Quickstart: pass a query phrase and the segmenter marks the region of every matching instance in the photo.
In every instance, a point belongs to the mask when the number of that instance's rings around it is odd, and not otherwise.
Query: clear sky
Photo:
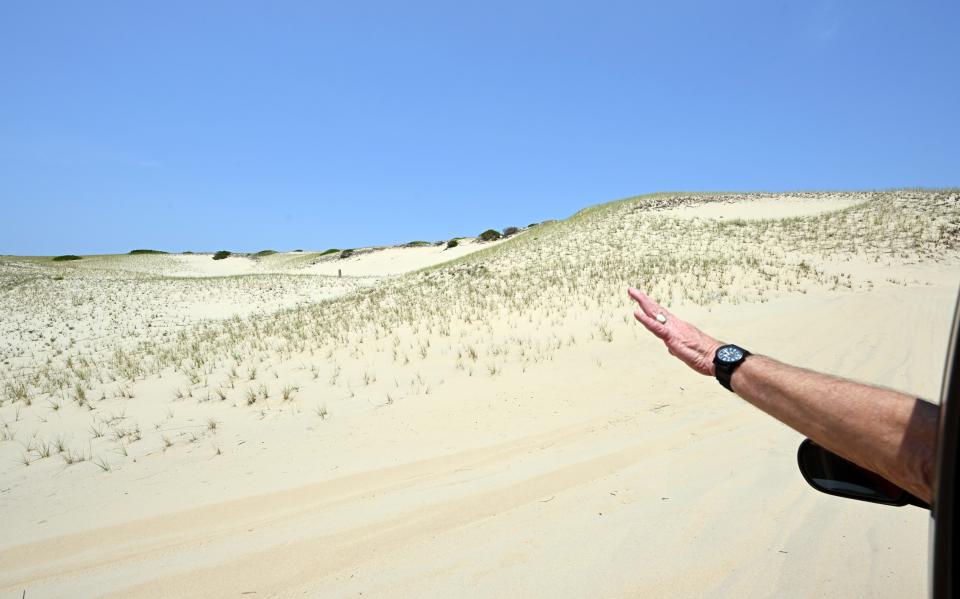
[[[772,190],[958,186],[960,177],[960,1],[916,1],[564,2],[394,2],[2,1],[0,13],[0,254],[122,253],[134,248],[206,251],[347,247],[447,238],[569,215],[582,207],[630,195],[663,190]]]

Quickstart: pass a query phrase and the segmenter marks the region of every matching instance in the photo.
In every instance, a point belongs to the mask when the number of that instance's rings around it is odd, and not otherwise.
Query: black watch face
[[[717,358],[721,361],[727,363],[733,363],[737,362],[743,358],[744,354],[741,348],[734,346],[724,346],[717,351]]]

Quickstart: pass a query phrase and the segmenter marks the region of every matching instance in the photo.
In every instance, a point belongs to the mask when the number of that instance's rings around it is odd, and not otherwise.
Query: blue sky
[[[139,247],[202,251],[345,247],[447,238],[569,215],[587,205],[651,191],[845,189],[960,186],[960,2],[945,1],[552,2],[21,2],[0,3],[0,254],[122,253]]]

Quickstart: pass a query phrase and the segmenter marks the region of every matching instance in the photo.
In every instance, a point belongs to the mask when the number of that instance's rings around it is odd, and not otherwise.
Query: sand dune
[[[660,344],[632,322],[625,286],[641,285],[717,336],[802,365],[937,397],[959,272],[960,194],[951,191],[829,194],[765,195],[657,195],[599,206],[444,263],[442,248],[396,248],[336,261],[284,254],[223,266],[201,256],[144,256],[61,265],[4,257],[1,272],[4,313],[0,461],[0,596],[56,597],[423,596],[507,597],[896,596],[921,594],[926,583],[927,513],[845,501],[817,494],[800,479],[793,456],[801,438],[670,359]],[[245,276],[224,277],[207,268],[252,268]],[[339,279],[328,270],[341,263],[352,269]]]

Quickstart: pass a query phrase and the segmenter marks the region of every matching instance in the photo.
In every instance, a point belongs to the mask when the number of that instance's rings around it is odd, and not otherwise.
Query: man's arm
[[[750,355],[731,377],[731,387],[742,398],[831,451],[859,465],[880,475],[929,503],[932,499],[932,490],[939,409],[935,405],[895,391],[861,384],[784,364],[764,356]]]
[[[895,391],[862,384],[790,366],[764,356],[750,355],[731,377],[731,388],[742,398],[833,452],[886,478],[927,502],[931,502],[939,408],[927,402]],[[629,295],[641,306],[634,315],[647,329],[664,341],[670,353],[701,374],[714,376],[713,356],[722,343],[674,316],[640,291],[630,288]]]

